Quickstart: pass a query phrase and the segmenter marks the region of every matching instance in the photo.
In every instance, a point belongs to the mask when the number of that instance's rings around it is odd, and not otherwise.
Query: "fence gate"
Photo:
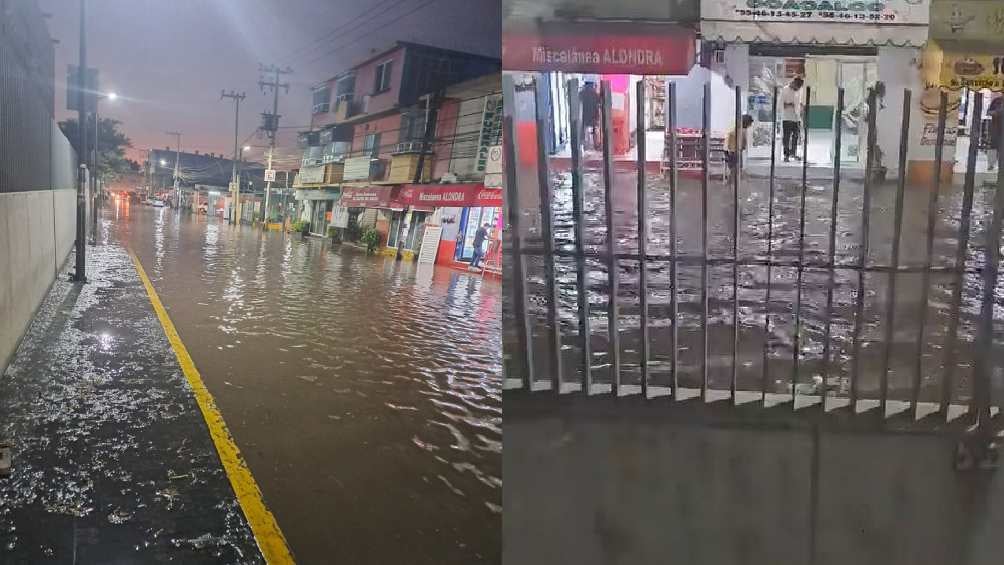
[[[879,87],[868,92],[867,107],[853,129],[867,142],[863,169],[842,170],[841,152],[845,105],[843,88],[837,92],[830,167],[783,164],[777,159],[779,135],[775,87],[770,163],[745,163],[731,152],[744,145],[742,132],[733,144],[711,131],[711,89],[704,85],[702,129],[688,148],[680,140],[695,133],[678,129],[678,92],[670,81],[666,98],[663,162],[647,160],[664,134],[647,135],[644,80],[636,84],[634,147],[625,155],[614,155],[610,82],[601,81],[599,123],[583,128],[578,94],[584,86],[568,80],[567,116],[571,142],[548,155],[543,128],[551,109],[534,103],[539,80],[516,81],[508,72],[503,78],[506,202],[504,339],[507,393],[639,396],[672,406],[683,401],[786,410],[835,422],[865,422],[887,430],[941,429],[971,432],[960,449],[989,464],[999,421],[1004,350],[994,336],[1004,328],[1004,286],[998,276],[1004,211],[1004,175],[977,174],[978,144],[970,144],[962,182],[909,183],[906,177],[913,92],[904,90],[901,108],[884,108]],[[878,112],[900,112],[899,153],[884,156],[877,142]],[[941,94],[933,170],[954,161],[954,146],[946,145],[947,97]],[[810,138],[821,134],[808,128],[808,89],[798,146],[805,157]],[[983,98],[976,94],[971,138],[981,136]],[[742,124],[743,92],[736,86],[733,124]],[[681,151],[697,154],[698,166],[680,166]],[[713,164],[728,161],[720,172]]]

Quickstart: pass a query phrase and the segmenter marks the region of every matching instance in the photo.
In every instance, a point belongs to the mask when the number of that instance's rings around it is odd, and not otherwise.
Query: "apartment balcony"
[[[431,151],[423,150],[425,143],[421,141],[407,141],[398,144],[395,151],[391,156],[390,165],[390,170],[387,181],[399,184],[414,182],[419,163],[422,160],[422,172],[419,182],[430,182],[434,163],[434,155]]]
[[[364,96],[358,99],[353,95],[341,95],[335,99],[334,114],[334,123],[340,123],[366,112],[366,107],[369,96]]]

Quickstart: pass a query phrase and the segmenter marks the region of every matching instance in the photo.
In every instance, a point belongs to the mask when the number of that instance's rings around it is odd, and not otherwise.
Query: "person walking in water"
[[[796,151],[798,145],[800,128],[804,105],[803,105],[801,89],[803,82],[800,77],[795,77],[788,85],[783,88],[780,95],[782,111],[782,128],[783,134],[782,143],[785,163],[793,158],[797,161],[801,160]]]
[[[483,247],[484,242],[487,237],[490,224],[486,223],[483,226],[479,227],[475,234],[473,242],[473,255],[471,265],[471,269],[480,269],[479,264],[484,255]]]
[[[582,140],[583,146],[587,149],[598,149],[597,144],[597,130],[599,118],[600,102],[600,96],[595,87],[595,84],[591,81],[586,81],[578,94],[581,107],[582,133]]]
[[[738,172],[739,168],[742,162],[742,155],[746,148],[747,144],[747,131],[752,125],[754,120],[750,114],[744,114],[741,118],[741,128],[733,126],[727,134],[725,156],[727,166],[725,176],[727,181],[734,172]]]
[[[988,108],[988,114],[991,119],[991,130],[989,135],[990,147],[988,151],[988,171],[993,171],[1000,168],[1002,159],[1001,152],[1001,133],[1002,121],[1004,121],[1004,93],[995,93],[993,98]]]

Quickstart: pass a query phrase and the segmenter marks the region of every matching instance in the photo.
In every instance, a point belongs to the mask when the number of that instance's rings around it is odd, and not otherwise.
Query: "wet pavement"
[[[124,243],[137,253],[217,404],[299,563],[357,563],[462,564],[499,562],[501,543],[501,289],[499,283],[453,270],[371,257],[350,248],[340,249],[323,240],[228,226],[220,221],[125,203],[106,211],[101,240]]]
[[[110,244],[87,249],[89,283],[82,286],[69,283],[65,269],[44,301],[17,354],[0,381],[0,421],[3,437],[12,440],[14,456],[12,476],[0,480],[0,564],[64,563],[264,563],[223,469],[201,414],[128,254],[121,246]]]
[[[836,233],[833,316],[826,314],[829,268],[805,268],[801,288],[800,368],[794,377],[796,267],[772,267],[769,280],[765,262],[769,240],[773,262],[795,264],[799,261],[801,178],[777,179],[774,189],[773,226],[769,233],[769,180],[749,175],[743,179],[740,195],[738,389],[760,390],[765,343],[769,351],[768,392],[788,392],[793,378],[803,385],[823,376],[826,321],[830,321],[832,357],[826,387],[832,395],[847,397],[853,366],[853,334],[860,284],[855,266],[861,251],[863,182],[851,175],[841,177]],[[886,325],[894,324],[889,380],[891,399],[910,400],[919,352],[921,360],[921,401],[939,401],[945,364],[953,290],[958,286],[953,272],[962,204],[962,181],[942,187],[934,234],[933,269],[928,306],[923,309],[920,301],[926,250],[929,186],[906,186],[900,265],[915,271],[899,275],[892,322],[887,315],[889,274],[869,271],[864,277],[860,390],[863,397],[877,398],[884,361]],[[732,293],[733,197],[731,185],[712,179],[708,199],[709,259],[721,263],[708,267],[709,317],[709,383],[711,388],[728,391],[732,365]],[[700,387],[703,353],[700,292],[701,236],[700,181],[681,177],[678,194],[678,250],[690,262],[679,265],[679,352],[676,358],[681,386]],[[649,304],[652,384],[668,386],[671,382],[672,283],[670,273],[670,215],[668,179],[650,174],[646,182],[649,214]],[[984,261],[993,187],[980,179],[976,187],[959,320],[953,401],[966,401],[970,397],[976,323],[980,310],[981,279],[978,273]],[[622,383],[640,383],[640,316],[638,260],[622,258],[619,269],[619,331],[622,355]],[[805,200],[804,264],[828,264],[832,171],[810,171]],[[595,383],[610,383],[606,312],[609,297],[606,262],[595,255],[587,260],[593,374]],[[581,377],[581,338],[578,334],[575,262],[570,256],[556,258],[565,381],[578,382]],[[888,267],[891,260],[895,183],[872,187],[868,266]],[[619,254],[637,254],[636,173],[617,172],[614,192],[615,234]],[[547,358],[545,271],[540,257],[529,257],[529,290],[538,380],[547,381],[551,372]],[[602,175],[596,168],[584,171],[586,253],[605,253],[606,231]],[[560,251],[573,252],[575,243],[569,174],[557,173],[554,177],[555,244]],[[539,245],[539,216],[533,170],[519,171],[520,193],[527,242]],[[1004,279],[997,287],[996,336],[1004,329]],[[514,323],[506,326],[506,349],[514,347]],[[997,396],[1004,390],[998,370],[993,386]],[[926,335],[919,337],[921,312],[926,312]],[[995,359],[1004,359],[1004,349],[997,339]],[[519,364],[512,360],[510,375],[520,373]],[[772,291],[769,305],[765,302],[768,285]],[[769,314],[771,327],[763,329]]]

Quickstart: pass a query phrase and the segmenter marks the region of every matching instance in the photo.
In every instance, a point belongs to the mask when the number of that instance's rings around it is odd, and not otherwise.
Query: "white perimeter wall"
[[[35,312],[54,280],[74,243],[75,225],[76,191],[71,189],[0,193],[0,374],[4,371]]]

